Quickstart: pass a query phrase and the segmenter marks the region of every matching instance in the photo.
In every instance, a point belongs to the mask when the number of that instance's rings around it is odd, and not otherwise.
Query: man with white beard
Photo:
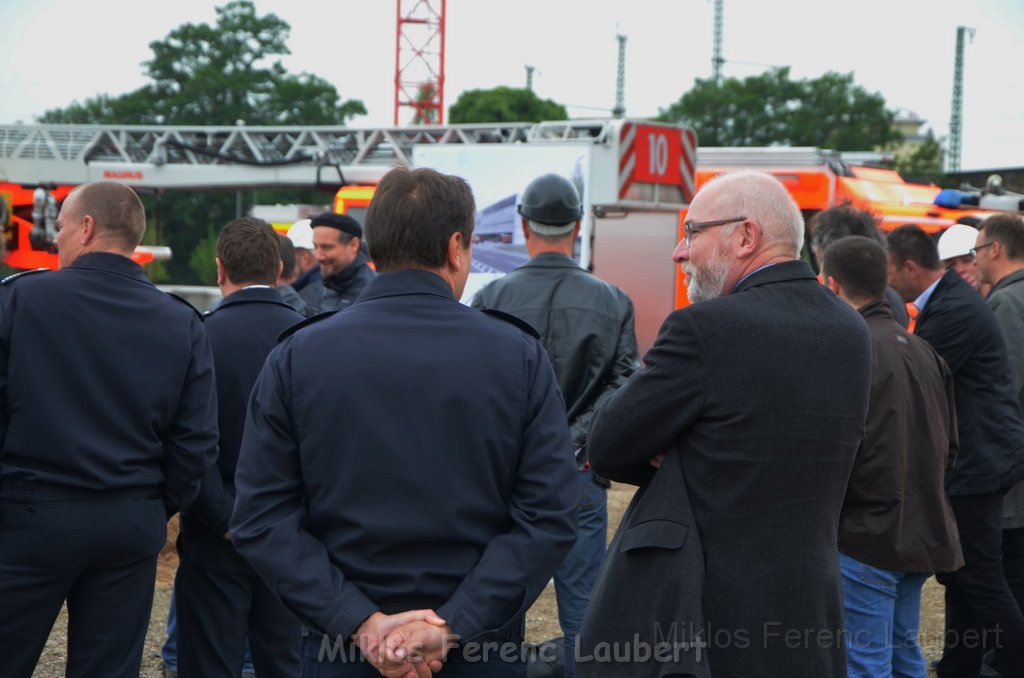
[[[640,486],[611,547],[584,622],[578,673],[583,678],[680,675],[757,678],[784,676],[845,677],[843,613],[837,551],[838,518],[853,461],[864,431],[871,372],[870,338],[860,315],[819,283],[809,265],[797,259],[805,232],[801,213],[782,185],[767,173],[742,172],[722,176],[706,184],[691,203],[684,237],[672,255],[686,274],[691,305],[668,316],[641,369],[604,403],[588,434],[590,458],[595,471],[613,480]],[[637,652],[614,662],[599,662],[599,647],[636,648]],[[659,654],[639,651],[666,643],[688,651]]]

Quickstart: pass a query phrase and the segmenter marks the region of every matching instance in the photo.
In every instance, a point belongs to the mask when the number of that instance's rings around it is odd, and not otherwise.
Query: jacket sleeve
[[[633,303],[626,297],[624,304],[625,310],[620,328],[615,359],[600,391],[586,409],[579,413],[570,423],[570,428],[574,449],[578,449],[585,444],[588,430],[595,415],[611,395],[625,384],[628,379],[637,370],[639,359],[635,331],[635,321]]]
[[[215,459],[214,463],[208,468],[202,479],[198,496],[190,509],[198,514],[203,521],[217,534],[222,535],[228,532],[230,519],[234,502],[234,497],[224,483],[219,466]]]
[[[333,564],[323,543],[307,531],[305,523],[304,490],[297,439],[290,410],[291,383],[287,369],[287,344],[281,344],[271,352],[257,380],[250,398],[235,479],[236,497],[229,530],[235,547],[283,602],[304,624],[334,639],[349,638],[369,615],[378,610],[377,606]]]
[[[1024,345],[1024,310],[1011,300],[1005,298],[1003,294],[998,293],[989,297],[988,302],[996,318],[1005,339],[1010,367],[1010,373],[1018,398],[1024,389],[1024,351],[1017,350]]]
[[[540,594],[575,541],[577,528],[578,490],[576,465],[572,453],[562,400],[553,371],[542,346],[531,338],[532,354],[527,363],[527,388],[519,459],[508,501],[509,529],[491,540],[478,561],[451,596],[437,611],[463,640],[471,640],[485,633],[499,632],[511,621],[517,623]]]
[[[946,479],[952,474],[960,448],[958,422],[956,410],[954,387],[954,380],[948,366],[940,356],[936,356],[944,384],[948,411],[949,433],[949,449],[946,467]]]
[[[605,402],[590,428],[587,440],[587,451],[592,466],[597,473],[612,480],[637,485],[645,484],[653,477],[654,469],[649,463],[650,459],[665,452],[689,425],[697,419],[703,406],[706,363],[706,353],[703,338],[689,308],[669,314],[654,344],[644,357],[644,366]]]
[[[174,418],[164,435],[163,446],[165,454],[162,464],[164,479],[164,501],[168,516],[185,509],[197,497],[201,478],[215,462],[217,439],[217,420],[216,395],[212,353],[201,319],[196,316],[192,318],[190,362]]]
[[[916,334],[930,343],[943,358],[955,376],[975,351],[974,339],[977,333],[973,331],[971,319],[975,314],[960,306],[948,307],[942,306],[929,313],[927,321],[918,325]]]

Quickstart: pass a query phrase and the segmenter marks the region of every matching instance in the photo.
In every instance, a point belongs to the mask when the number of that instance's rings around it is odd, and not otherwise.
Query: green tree
[[[935,138],[933,133],[929,129],[924,140],[917,144],[905,144],[895,149],[896,163],[895,168],[903,176],[920,178],[927,177],[937,181],[943,176],[943,151],[941,145]]]
[[[854,83],[852,74],[827,73],[813,80],[792,80],[788,67],[780,67],[743,79],[729,78],[719,81],[698,79],[692,89],[660,113],[659,120],[688,124],[696,130],[701,146],[814,146],[837,150],[866,150],[880,148],[900,138],[893,126],[894,114],[885,108],[885,100],[880,94],[869,92]]]
[[[342,125],[353,116],[367,112],[361,100],[342,100],[334,86],[322,78],[308,73],[290,74],[275,57],[288,54],[289,25],[274,14],[259,15],[250,0],[234,0],[216,9],[215,25],[186,23],[172,30],[164,39],[149,43],[154,56],[143,65],[150,82],[136,90],[120,95],[102,94],[41,115],[39,122],[90,124],[133,124],[234,125],[239,119],[250,125]],[[235,216],[235,195],[224,193],[167,193],[159,201],[161,236],[174,252],[165,272],[174,282],[195,283],[203,276],[204,255],[197,255],[195,267],[191,253],[212,228],[218,230]],[[274,191],[277,202],[325,202],[311,190],[301,191]],[[146,208],[152,214],[157,203],[147,197]]]
[[[437,109],[429,107],[432,104],[436,106],[436,101],[438,92],[435,83],[429,81],[422,83],[418,86],[415,100],[418,105],[412,124],[414,125],[433,124],[437,124]]]
[[[154,57],[143,64],[151,82],[129,93],[115,96],[105,94],[44,113],[39,122],[137,124],[235,124],[239,119],[250,125],[292,124],[297,125],[342,124],[354,115],[367,113],[363,102],[356,100],[341,101],[336,88],[322,78],[308,73],[290,74],[274,56],[290,54],[286,43],[291,26],[274,14],[259,16],[250,0],[234,0],[216,10],[216,25],[186,23],[172,30],[165,39],[149,43]]]
[[[563,120],[569,118],[565,107],[551,100],[542,100],[533,92],[526,89],[500,86],[489,90],[468,90],[463,92],[455,103],[449,108],[448,117],[451,123],[526,122],[538,122],[546,120]]]
[[[211,229],[205,237],[201,239],[192,252],[188,263],[202,285],[217,285],[216,254],[217,233]]]

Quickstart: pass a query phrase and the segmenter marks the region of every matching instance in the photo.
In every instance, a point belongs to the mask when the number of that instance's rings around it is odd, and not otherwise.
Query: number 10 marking
[[[649,133],[649,173],[657,175],[665,175],[668,163],[668,145],[667,140],[664,134]]]

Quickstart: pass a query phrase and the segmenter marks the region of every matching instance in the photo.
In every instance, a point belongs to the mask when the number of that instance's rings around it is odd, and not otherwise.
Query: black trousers
[[[1005,577],[1013,595],[1019,606],[1024,613],[1024,527],[1004,529],[1002,540],[1003,558],[1002,558]]]
[[[0,499],[0,673],[6,678],[30,678],[64,601],[68,608],[68,678],[138,678],[152,604],[157,556],[166,539],[166,512],[159,496],[113,496],[102,498],[45,501]]]
[[[972,678],[978,675],[985,649],[994,650],[996,664],[1005,676],[1024,676],[1024,618],[1005,578],[1002,562],[1002,493],[986,495],[950,497],[962,545],[965,565],[955,573],[938,575],[938,579],[945,587],[946,618],[943,655],[936,672],[938,676]]]
[[[254,670],[260,678],[293,678],[300,674],[301,624],[222,535],[216,535],[194,515],[183,515],[179,545],[180,562],[175,583],[177,612],[178,674],[181,678],[238,678],[242,671],[246,638],[248,634]]]

